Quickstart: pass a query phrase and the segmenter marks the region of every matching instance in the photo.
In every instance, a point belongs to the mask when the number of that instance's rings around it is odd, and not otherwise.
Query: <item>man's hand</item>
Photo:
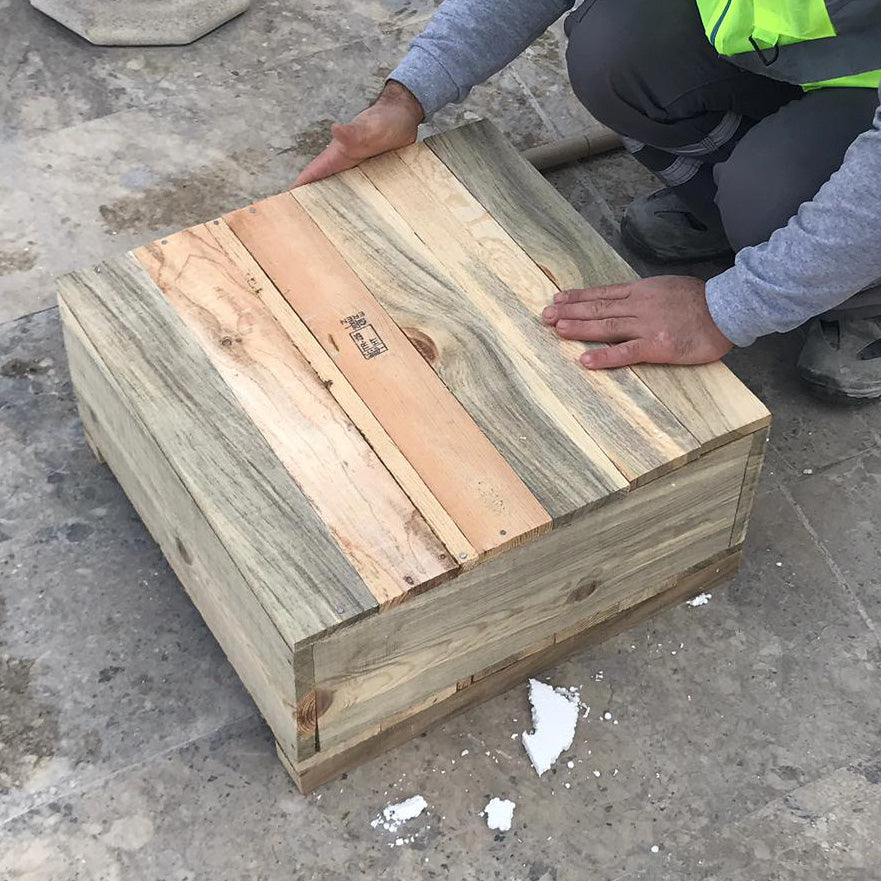
[[[563,291],[555,295],[554,304],[542,312],[544,323],[554,326],[559,336],[566,339],[615,343],[611,346],[586,351],[580,358],[582,364],[590,369],[620,367],[644,362],[668,364],[701,364],[718,360],[733,347],[713,322],[706,303],[704,282],[692,277],[674,276],[659,276],[627,283],[595,288]]]
[[[411,144],[416,140],[418,128],[424,117],[423,109],[419,102],[405,87],[394,81],[388,81],[376,102],[359,114],[348,124],[334,124],[332,128],[332,140],[325,150],[304,169],[294,183],[295,187],[320,179],[353,167],[367,158]]]

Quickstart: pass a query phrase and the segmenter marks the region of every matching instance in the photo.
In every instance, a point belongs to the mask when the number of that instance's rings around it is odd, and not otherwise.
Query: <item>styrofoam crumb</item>
[[[460,754],[461,757],[467,756],[469,754],[469,750],[467,749],[463,749]]]
[[[427,808],[427,802],[420,794],[401,802],[387,805],[377,817],[371,821],[371,825],[374,829],[381,825],[386,831],[395,832],[406,822],[416,818]]]
[[[702,606],[708,603],[712,597],[712,593],[702,593],[697,596],[687,601],[687,605],[694,607]]]
[[[515,805],[513,801],[493,797],[488,803],[484,809],[484,813],[486,818],[488,828],[500,831],[509,831],[511,827]]]
[[[580,700],[578,692],[558,690],[547,684],[531,678],[529,684],[529,697],[532,708],[533,724],[534,729],[532,733],[524,732],[522,736],[523,745],[536,771],[540,776],[550,769],[561,753],[572,745],[578,718],[578,712]]]

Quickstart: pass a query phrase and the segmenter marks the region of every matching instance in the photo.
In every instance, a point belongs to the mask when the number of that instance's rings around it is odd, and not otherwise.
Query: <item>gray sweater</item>
[[[738,346],[750,345],[760,335],[791,330],[805,321],[844,302],[851,295],[881,278],[881,111],[877,111],[871,129],[859,136],[847,151],[842,165],[811,201],[804,203],[786,227],[775,232],[766,243],[739,251],[733,267],[707,282],[706,296],[710,313],[723,333]],[[473,87],[509,63],[573,5],[574,0],[445,0],[390,78],[401,82],[418,98],[428,116],[450,102],[463,101]]]

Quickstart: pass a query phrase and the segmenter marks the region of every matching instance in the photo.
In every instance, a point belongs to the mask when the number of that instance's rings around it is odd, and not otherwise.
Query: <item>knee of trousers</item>
[[[644,81],[642,72],[652,52],[633,30],[632,19],[628,31],[628,22],[618,4],[585,0],[586,9],[576,10],[572,27],[568,29],[569,39],[566,55],[569,78],[574,92],[580,101],[596,119],[614,130],[627,134],[628,128],[633,128],[633,115],[642,115],[637,109],[645,103],[641,98],[639,83]]]
[[[715,199],[728,241],[735,251],[766,242],[774,231],[785,226],[807,196],[802,190],[797,167],[789,167],[772,156],[756,156],[741,150],[736,150],[729,159],[715,167],[714,175],[717,186]]]

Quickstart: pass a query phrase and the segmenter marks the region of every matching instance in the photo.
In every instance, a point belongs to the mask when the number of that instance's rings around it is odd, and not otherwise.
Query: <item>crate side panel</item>
[[[379,607],[375,599],[341,551],[314,510],[232,394],[143,267],[129,254],[92,269],[72,273],[58,280],[62,296],[125,394],[130,406],[146,426],[287,641],[292,646]]]
[[[731,546],[741,545],[745,540],[748,524],[760,478],[769,431],[768,427],[754,432],[747,461],[742,488],[730,542]]]
[[[128,401],[62,300],[61,304],[65,341],[73,383],[86,435],[108,464],[273,731],[288,752],[302,760],[315,751],[301,750],[295,723],[296,689],[293,655],[218,538],[143,424],[133,413]]]
[[[304,761],[290,760],[279,746],[279,757],[301,791],[308,792],[390,749],[401,745],[434,725],[553,666],[572,654],[586,649],[639,624],[659,612],[730,579],[739,567],[741,554],[739,549],[729,549],[721,556],[675,579],[659,593],[599,624],[533,652],[526,649],[523,658],[501,669],[476,677],[473,683],[454,692],[443,692],[438,701],[417,709],[415,713],[397,721],[393,719],[381,725],[378,733],[321,750],[313,757]]]
[[[485,120],[430,137],[424,142],[474,195],[559,289],[579,288],[632,281],[639,277],[632,268],[609,246],[583,217],[517,152],[497,129]],[[766,408],[721,362],[697,367],[639,365],[633,370],[707,450],[767,425],[771,418]]]
[[[728,547],[751,440],[742,438],[591,513],[394,610],[353,625],[315,644],[316,687],[320,695],[319,738],[327,746],[353,736],[356,732],[522,650],[579,621],[599,621],[659,591],[664,581]]]

